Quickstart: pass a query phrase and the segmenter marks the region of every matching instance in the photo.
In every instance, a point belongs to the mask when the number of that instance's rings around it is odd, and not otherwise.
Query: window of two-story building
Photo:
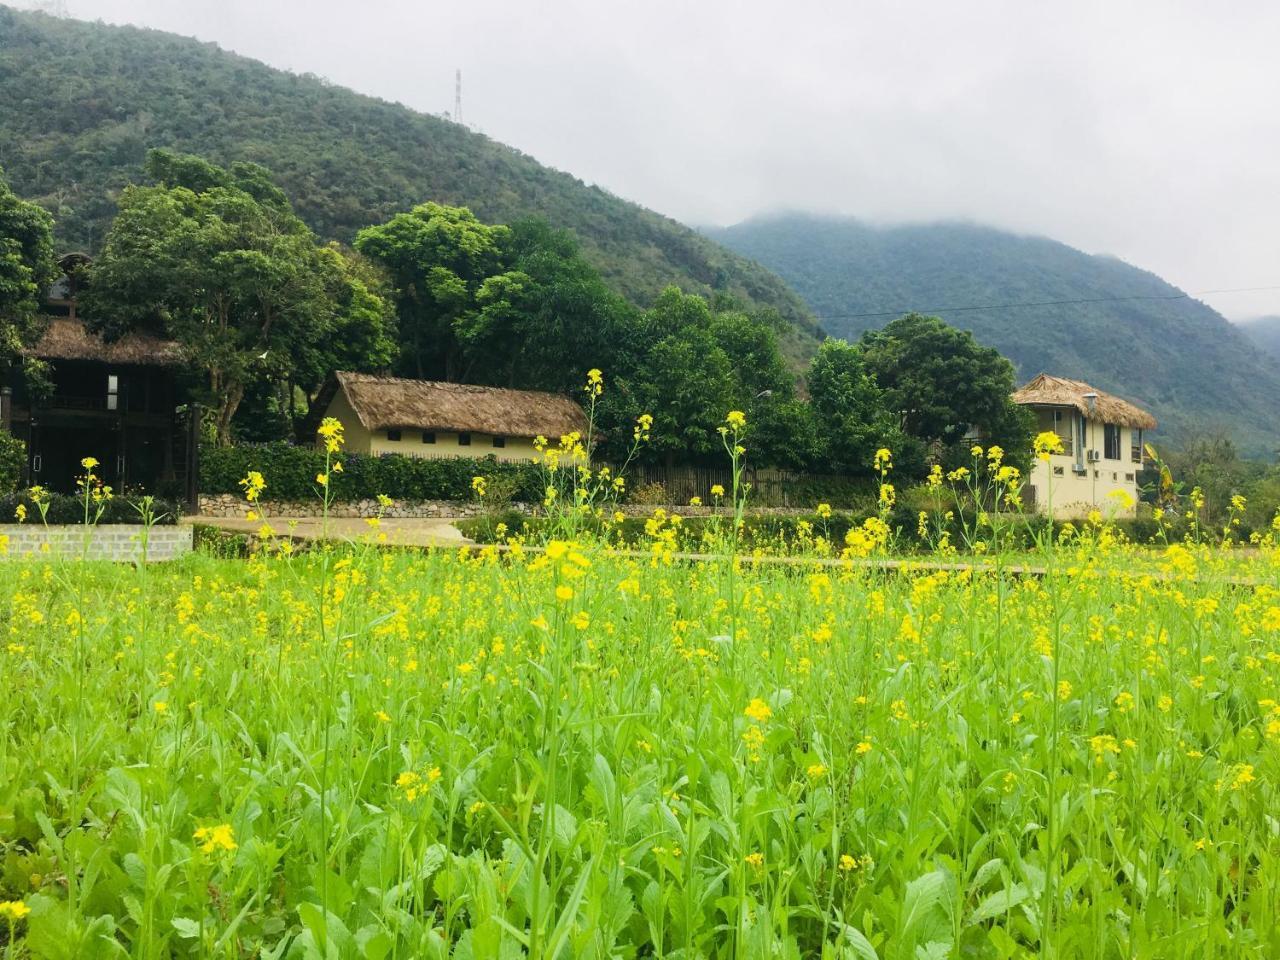
[[[1107,423],[1104,427],[1104,458],[1111,460],[1121,460],[1121,429],[1118,425]]]
[[[1074,416],[1073,411],[1063,408],[1042,408],[1037,411],[1038,432],[1052,432],[1060,439],[1062,448],[1061,452],[1065,455],[1073,455],[1073,428]]]
[[[1129,432],[1130,434],[1130,446],[1131,462],[1137,464],[1141,464],[1143,459],[1143,452],[1142,429],[1135,427],[1131,427]]]

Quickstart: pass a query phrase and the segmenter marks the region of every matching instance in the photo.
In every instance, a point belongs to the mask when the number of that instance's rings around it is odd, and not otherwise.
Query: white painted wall
[[[1080,518],[1097,509],[1105,516],[1130,517],[1135,516],[1138,496],[1137,474],[1142,469],[1141,452],[1137,461],[1132,458],[1133,441],[1139,433],[1135,428],[1120,427],[1120,459],[1105,458],[1104,422],[1087,418],[1083,422],[1083,456],[1077,459],[1075,448],[1080,435],[1081,417],[1071,408],[1072,452],[1050,456],[1048,461],[1035,460],[1029,484],[1034,490],[1034,506],[1037,512],[1046,513],[1051,509],[1055,517]],[[1037,432],[1053,429],[1051,416],[1053,408],[1034,408],[1038,416]],[[1088,451],[1095,451],[1099,459],[1091,462],[1088,458]],[[1123,500],[1114,495],[1118,490],[1128,496]]]

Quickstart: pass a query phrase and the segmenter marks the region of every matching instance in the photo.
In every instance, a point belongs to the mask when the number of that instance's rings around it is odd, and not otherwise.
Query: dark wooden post
[[[199,508],[199,450],[200,428],[200,409],[198,404],[192,402],[187,405],[186,480],[186,496],[188,513],[195,515]]]

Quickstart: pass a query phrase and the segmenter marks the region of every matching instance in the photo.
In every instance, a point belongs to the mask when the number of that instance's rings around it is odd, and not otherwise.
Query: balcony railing
[[[59,410],[87,410],[104,411],[108,409],[105,397],[93,397],[59,394],[54,394],[45,401],[39,404],[41,408]]]

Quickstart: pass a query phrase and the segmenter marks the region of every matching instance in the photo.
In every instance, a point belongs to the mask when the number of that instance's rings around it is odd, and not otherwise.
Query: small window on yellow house
[[[471,433],[461,432],[458,435],[457,442],[459,446],[471,446]]]
[[[492,437],[492,446],[495,448],[504,448],[506,438],[503,436],[498,436],[496,435]]]
[[[402,431],[399,429],[389,429],[386,431],[387,441],[398,442],[402,440]]]
[[[1121,456],[1121,433],[1118,425],[1108,423],[1104,425],[1104,457],[1109,460],[1119,460]]]
[[[427,444],[436,444],[436,434],[433,432],[428,432],[424,431],[422,434],[422,443]]]

